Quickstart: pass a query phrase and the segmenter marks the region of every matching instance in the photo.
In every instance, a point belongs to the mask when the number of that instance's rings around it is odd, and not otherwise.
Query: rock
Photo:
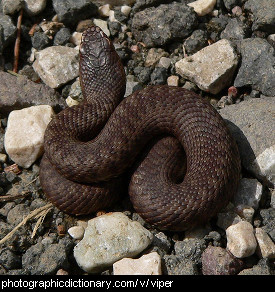
[[[244,168],[253,173],[259,180],[266,179],[273,183],[275,182],[275,147],[273,144],[275,140],[274,121],[273,114],[275,110],[274,98],[263,97],[261,98],[255,98],[236,104],[228,106],[219,111],[222,117],[225,119],[230,130],[237,142],[240,153],[240,155]]]
[[[224,5],[226,8],[226,9],[230,11],[232,9],[236,6],[241,6],[242,2],[242,0],[223,0],[224,4]]]
[[[254,31],[257,30],[265,31],[270,33],[274,32],[275,28],[275,4],[274,0],[264,0],[260,1],[254,0],[248,0],[245,4],[244,8],[247,10],[251,11],[253,14],[253,23],[252,28]]]
[[[191,8],[187,6],[182,3],[172,3],[170,4],[163,4],[156,7],[151,7],[139,12],[135,13],[133,17],[132,24],[132,31],[134,36],[136,40],[145,43],[147,47],[162,46],[176,39],[182,39],[186,37],[190,34],[197,24],[197,20],[195,12],[193,12]]]
[[[73,26],[74,25],[80,20],[87,19],[92,16],[96,15],[97,11],[97,7],[92,1],[88,0],[80,0],[76,1],[72,0],[61,1],[57,0],[53,0],[53,7],[57,14],[58,18],[59,21],[69,26]]]
[[[5,149],[10,158],[21,167],[28,168],[42,155],[43,151],[44,133],[47,126],[51,119],[54,114],[53,110],[50,106],[46,105],[41,105],[39,106],[35,106],[11,112],[8,119],[8,123],[5,135]]]
[[[47,1],[48,0],[24,0],[24,9],[28,15],[33,16],[40,14],[44,9],[46,7]]]
[[[250,38],[244,39],[241,43],[241,53],[242,57],[241,66],[235,79],[234,84],[235,87],[251,86],[255,90],[261,91],[264,95],[271,96],[275,96],[275,58],[274,49],[265,39],[257,38]]]
[[[172,86],[178,86],[179,82],[179,77],[175,75],[172,75],[168,77],[167,80],[167,85]]]
[[[102,271],[110,266],[115,262],[125,257],[133,257],[137,255],[147,247],[153,241],[153,235],[148,230],[141,226],[138,222],[132,221],[125,215],[119,212],[112,213],[109,213],[95,218],[88,221],[88,226],[85,231],[84,238],[74,247],[74,256],[79,266],[85,271],[89,273],[94,273]]]
[[[194,54],[208,45],[208,41],[207,32],[203,30],[195,30],[190,37],[187,38],[184,43],[184,47],[187,54],[190,55]]]
[[[65,107],[65,103],[58,93],[46,85],[42,84],[35,83],[29,80],[26,76],[20,75],[15,76],[5,72],[0,72],[0,115],[7,116],[12,110],[19,110],[23,108],[35,105],[42,105],[40,104],[48,105],[52,107],[57,111],[59,111]]]
[[[35,32],[32,38],[31,37],[33,49],[34,48],[38,50],[41,50],[45,48],[50,45],[51,41],[49,37],[43,32],[37,31],[39,32]]]
[[[173,275],[197,275],[199,274],[198,269],[196,265],[193,261],[189,259],[184,259],[183,261],[182,257],[174,255],[164,255],[163,259],[164,261],[164,274]]]
[[[9,15],[13,15],[19,11],[22,7],[22,0],[2,0],[2,10],[4,14]]]
[[[243,266],[243,261],[235,257],[222,247],[208,246],[204,251],[202,255],[202,271],[203,275],[234,275],[238,273],[239,273]]]
[[[198,87],[203,90],[211,93],[216,94],[220,91],[227,86],[229,86],[233,76],[238,64],[238,57],[230,41],[223,39],[209,46],[204,48],[193,55],[182,59],[175,64],[176,72],[182,76],[197,84]]]
[[[63,46],[53,46],[45,49],[39,52],[36,60],[33,64],[33,68],[44,82],[46,84],[52,88],[57,88],[63,85],[77,77],[79,73],[79,53],[76,49]]]
[[[238,258],[242,258],[247,257],[253,255],[255,251],[257,246],[257,242],[255,237],[254,234],[253,227],[250,223],[245,221],[242,221],[234,225],[232,225],[226,229],[227,244],[227,248],[234,256]]]
[[[99,19],[94,19],[93,22],[95,25],[100,27],[105,34],[109,37],[110,35],[110,30],[109,32],[107,21],[106,21]]]
[[[69,227],[68,232],[72,238],[77,239],[82,239],[84,235],[85,229],[81,226],[74,226],[70,228]]]
[[[4,40],[3,44],[3,48],[4,48],[11,44],[15,39],[17,30],[15,25],[13,24],[12,20],[8,15],[4,15],[0,13],[0,25],[2,26],[3,30],[3,40]]]
[[[224,39],[228,39],[229,40],[238,47],[239,51],[240,49],[240,45],[242,40],[248,37],[249,33],[249,29],[246,24],[245,24],[237,18],[232,18],[234,19],[229,19],[229,20],[225,28],[221,33],[220,37]]]
[[[31,246],[23,255],[22,258],[22,267],[28,271],[32,275],[54,275],[60,268],[64,269],[68,268],[68,257],[67,259],[66,249],[64,245],[60,243],[44,244],[41,242]]]
[[[0,25],[0,57],[3,51],[4,45],[4,30],[1,24]]]
[[[259,257],[273,259],[275,258],[275,245],[271,239],[265,231],[261,228],[256,228],[255,230],[255,234],[258,244],[258,254],[261,256]]]
[[[30,209],[29,207],[24,205],[25,204],[18,204],[8,212],[7,217],[7,223],[12,224],[10,225],[15,226],[17,225],[30,213]]]
[[[157,85],[158,84],[166,84],[167,78],[167,69],[162,67],[156,67],[153,71],[151,75],[151,84]]]
[[[46,6],[47,0],[3,0],[3,13],[6,14],[13,15],[18,12],[22,7],[26,13],[30,16],[34,16],[42,12]]]
[[[62,28],[55,34],[53,44],[56,45],[60,45],[62,46],[69,42],[71,37],[71,33],[69,28],[64,28],[66,27]]]
[[[216,0],[198,0],[187,4],[188,6],[193,7],[195,12],[200,16],[203,16],[211,12],[212,12],[213,9],[216,3]]]
[[[125,258],[122,259],[118,261],[113,264],[113,271],[114,275],[161,275],[161,259],[157,252],[154,252],[144,255],[137,259]]]
[[[168,54],[163,49],[159,48],[150,48],[146,57],[144,65],[146,66],[144,67],[150,67],[154,66],[159,62],[162,57],[167,57]]]
[[[260,214],[262,218],[262,222],[263,226],[261,228],[268,233],[270,237],[271,237],[274,242],[275,240],[275,208],[267,208],[269,209],[264,209],[260,210]]]
[[[263,259],[259,261],[257,265],[255,265],[251,268],[245,269],[241,271],[238,275],[254,275],[252,276],[259,275],[270,275],[274,274],[272,273],[270,268],[268,264],[265,259]]]
[[[162,67],[168,69],[170,67],[171,63],[171,59],[163,56],[163,57],[160,58],[157,65],[158,67]]]
[[[261,199],[263,188],[262,184],[260,183],[255,179],[241,178],[240,183],[237,194],[234,196],[233,200],[233,204],[238,208],[242,208],[246,206],[253,207],[256,211],[258,208],[260,199]]]
[[[109,4],[113,6],[129,5],[133,5],[136,1],[137,0],[97,0],[96,2],[100,3],[101,5],[105,4]]]
[[[206,248],[204,240],[195,238],[187,238],[181,241],[176,241],[174,247],[175,251],[175,255],[180,257],[185,260],[186,259],[192,260],[195,264],[201,264],[201,256],[204,249]]]
[[[0,251],[0,262],[1,266],[8,270],[21,268],[21,259],[19,255],[17,255],[8,248],[2,248]]]

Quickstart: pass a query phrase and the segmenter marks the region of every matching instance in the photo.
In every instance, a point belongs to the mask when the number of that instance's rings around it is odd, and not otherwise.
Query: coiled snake
[[[236,191],[240,174],[240,161],[237,147],[222,118],[208,102],[193,92],[177,87],[164,85],[160,86],[149,86],[123,99],[126,81],[124,69],[113,45],[99,27],[90,27],[83,34],[80,49],[80,81],[85,101],[81,104],[67,108],[55,116],[46,129],[44,144],[45,153],[40,164],[40,183],[46,195],[59,209],[72,214],[86,214],[108,208],[119,199],[124,190],[123,186],[130,172],[128,192],[134,209],[150,224],[164,230],[186,230],[205,223],[227,204]]]

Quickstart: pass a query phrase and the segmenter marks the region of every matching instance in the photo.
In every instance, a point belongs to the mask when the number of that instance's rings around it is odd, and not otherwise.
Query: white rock
[[[227,86],[229,86],[238,63],[238,57],[233,46],[230,41],[223,39],[209,46],[202,49],[193,55],[182,59],[175,64],[176,72],[183,77],[188,79],[193,82],[201,89],[207,92],[211,93],[216,94],[220,91]]]
[[[81,32],[73,32],[73,33],[70,38],[70,42],[76,46],[79,46],[81,44],[82,34]]]
[[[5,149],[10,158],[16,163],[20,166],[26,168],[30,167],[43,152],[44,133],[47,126],[54,114],[54,112],[51,106],[45,105],[41,105],[37,106],[34,106],[22,109],[23,110],[14,110],[9,114],[7,127],[4,139],[4,143]]]
[[[233,199],[233,203],[237,208],[241,208],[247,206],[254,208],[256,211],[258,208],[259,202],[261,198],[263,190],[263,187],[261,183],[256,179],[241,178],[240,183],[237,194],[235,195]]]
[[[33,16],[38,14],[42,12],[46,6],[47,2],[47,0],[24,0],[24,9],[27,13],[28,15]]]
[[[193,7],[195,12],[200,16],[203,16],[209,13],[213,10],[216,3],[216,0],[197,0],[197,1],[187,4],[188,6]]]
[[[122,14],[125,14],[123,15],[128,16],[129,15],[131,11],[131,7],[127,5],[123,5],[122,7],[121,5],[121,10]]]
[[[74,226],[70,228],[69,227],[68,232],[72,238],[77,239],[82,239],[84,235],[85,229],[81,226]]]
[[[141,257],[137,259],[128,258],[124,258],[118,261],[113,264],[113,269],[114,275],[161,275],[161,259],[158,253],[156,252],[152,252],[152,253],[144,255]]]
[[[79,266],[85,271],[89,273],[95,273],[103,270],[110,266],[115,262],[125,257],[132,257],[136,256],[148,246],[153,241],[153,235],[138,222],[130,220],[127,216],[119,212],[112,213],[109,213],[95,218],[88,221],[88,226],[85,231],[84,238],[74,247],[74,256]]]
[[[57,88],[66,83],[70,81],[79,75],[79,52],[73,48],[68,47],[64,46],[53,46],[46,48],[37,53],[37,59],[33,64],[33,68],[44,82],[46,84],[52,88]]]
[[[265,231],[261,228],[256,228],[255,231],[255,235],[258,242],[258,251],[259,255],[263,258],[267,258],[271,259],[275,258],[275,245],[271,239]]]
[[[105,17],[109,17],[110,15],[110,9],[111,11],[110,6],[110,4],[107,4],[100,6],[98,10],[99,11],[99,15]]]
[[[234,225],[232,225],[226,229],[227,243],[227,248],[234,256],[238,258],[242,258],[250,256],[255,252],[257,246],[257,242],[254,234],[253,227],[250,223],[245,221],[242,221]]]
[[[109,37],[110,35],[110,30],[109,32],[107,21],[106,21],[99,19],[94,19],[93,22],[95,25],[100,27],[105,34]]]
[[[167,85],[172,86],[178,86],[179,82],[179,77],[175,75],[172,75],[168,77],[167,80]]]
[[[74,99],[70,96],[68,96],[65,101],[66,101],[66,104],[70,107],[76,105],[80,104],[79,103],[78,101]]]

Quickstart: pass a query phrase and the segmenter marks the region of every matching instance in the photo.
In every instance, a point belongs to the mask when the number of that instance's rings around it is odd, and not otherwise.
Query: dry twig
[[[17,24],[17,35],[15,43],[14,54],[14,63],[13,70],[16,74],[18,71],[19,53],[19,52],[21,37],[21,26],[23,15],[23,9],[21,9],[21,10],[18,17]]]

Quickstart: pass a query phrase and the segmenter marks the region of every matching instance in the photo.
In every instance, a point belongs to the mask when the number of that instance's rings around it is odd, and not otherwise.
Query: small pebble
[[[144,255],[138,259],[124,258],[118,261],[113,264],[113,269],[114,275],[161,275],[161,259],[157,252],[153,252],[148,254]]]
[[[244,258],[253,255],[255,251],[257,246],[257,242],[254,233],[253,227],[250,223],[245,221],[242,221],[234,225],[232,225],[226,229],[227,244],[227,248],[235,257],[240,258]]]
[[[70,228],[69,227],[68,232],[72,238],[77,239],[82,239],[84,235],[85,229],[81,226],[74,226]]]

